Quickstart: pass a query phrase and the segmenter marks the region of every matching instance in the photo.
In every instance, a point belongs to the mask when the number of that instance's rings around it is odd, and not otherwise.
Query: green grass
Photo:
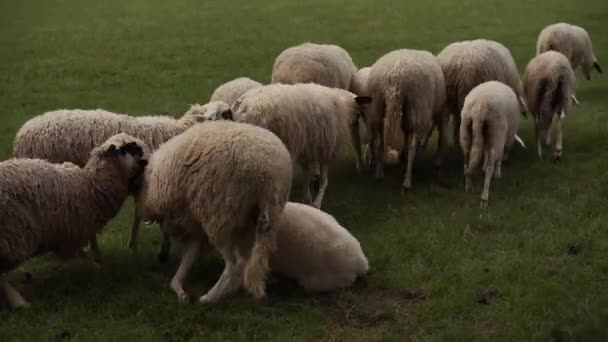
[[[608,158],[608,74],[589,81],[580,78],[577,94],[583,105],[574,109],[565,125],[564,159],[557,164],[537,160],[533,149],[517,149],[503,170],[503,179],[493,182],[488,215],[479,218],[480,177],[475,179],[475,193],[464,194],[458,151],[453,147],[440,179],[431,175],[432,151],[426,151],[416,162],[413,191],[400,196],[401,170],[390,170],[383,184],[355,174],[350,161],[332,169],[325,209],[343,223],[361,242],[372,266],[371,273],[352,289],[322,296],[306,296],[287,281],[272,285],[267,300],[259,304],[243,292],[211,307],[199,305],[180,305],[168,285],[177,263],[174,253],[169,265],[157,266],[153,258],[159,242],[158,229],[144,228],[141,253],[134,258],[123,248],[132,211],[131,202],[107,228],[102,240],[103,268],[99,271],[86,261],[59,262],[52,257],[36,259],[11,275],[12,282],[34,305],[29,311],[0,311],[0,341],[69,339],[106,340],[394,340],[606,340],[608,336],[608,205]],[[0,1],[0,159],[9,158],[13,135],[29,117],[57,108],[99,108],[136,114],[153,113],[182,114],[190,103],[205,102],[216,85],[243,74],[268,83],[274,57],[284,48],[305,41],[338,43],[349,51],[358,66],[367,66],[385,53],[396,48],[418,48],[436,52],[453,41],[481,37],[499,40],[510,48],[521,70],[533,55],[538,31],[547,24],[564,21],[581,24],[591,33],[598,57],[608,69],[608,4],[605,0],[423,1],[264,1],[40,0]],[[207,290],[219,276],[223,263],[215,257],[205,257],[189,278],[189,290],[198,294]],[[532,146],[532,121],[523,122],[522,137]],[[32,273],[32,282],[22,282],[24,269]]]

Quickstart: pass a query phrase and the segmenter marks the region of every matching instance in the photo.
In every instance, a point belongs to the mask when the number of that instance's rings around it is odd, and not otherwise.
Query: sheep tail
[[[469,175],[477,168],[478,168],[482,158],[483,153],[484,139],[484,121],[477,117],[472,122],[471,126],[472,141],[469,159],[469,163],[466,172],[467,175]]]
[[[265,296],[265,288],[266,276],[269,271],[269,260],[270,254],[276,249],[276,243],[277,233],[269,214],[270,208],[265,204],[260,209],[255,228],[255,238],[251,254],[246,266],[244,281],[246,289],[255,297],[259,299]]]
[[[385,136],[387,147],[394,148],[400,151],[402,147],[400,144],[402,132],[402,125],[403,115],[400,91],[394,87],[390,87],[385,92],[386,114],[388,125],[387,135]]]

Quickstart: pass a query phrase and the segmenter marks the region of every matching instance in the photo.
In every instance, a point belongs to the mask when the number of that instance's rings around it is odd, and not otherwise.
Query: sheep
[[[216,101],[221,101],[226,103],[231,107],[237,99],[244,93],[248,90],[257,87],[262,86],[262,84],[247,77],[240,77],[225,83],[216,88],[212,95],[210,99],[211,102]]]
[[[307,42],[287,49],[280,53],[276,59],[273,66],[271,83],[278,83],[290,84],[303,83],[314,83],[333,88],[349,89],[353,75],[358,71],[350,56],[342,47],[336,45],[326,44],[318,44]]]
[[[539,55],[547,51],[552,50],[560,52],[567,57],[575,73],[580,67],[586,79],[590,81],[592,68],[595,68],[600,74],[604,73],[594,54],[591,40],[587,31],[582,27],[562,22],[546,26],[540,33],[537,41],[536,50],[536,54]],[[574,98],[577,103],[578,101]]]
[[[202,105],[194,105],[179,119],[167,116],[142,116],[138,117],[112,113],[101,109],[93,110],[85,110],[79,109],[51,111],[31,119],[22,126],[16,135],[13,145],[13,157],[18,158],[36,158],[43,159],[56,163],[68,161],[81,166],[85,165],[92,149],[113,135],[124,132],[142,140],[153,150],[172,137],[181,133],[196,123],[206,121],[213,117],[222,117],[231,118],[231,108],[224,102],[217,101]],[[135,252],[137,248],[137,237],[140,219],[139,214],[135,211],[128,247]]]
[[[554,150],[554,160],[560,160],[562,151],[562,121],[570,109],[572,96],[575,92],[576,82],[575,74],[566,56],[556,51],[546,51],[533,58],[527,66],[524,75],[524,89],[530,111],[534,117],[538,156],[542,159],[542,140],[549,146],[551,139],[551,127],[554,117],[557,116],[556,125],[557,135]]]
[[[181,302],[189,301],[189,296],[183,289],[183,283],[194,262],[198,258],[202,241],[208,240],[221,254],[225,262],[225,268],[219,280],[199,301],[203,303],[211,303],[240,288],[244,279],[245,288],[257,298],[265,296],[265,276],[268,271],[268,257],[276,245],[276,222],[290,194],[292,178],[292,160],[286,147],[276,135],[265,129],[251,125],[223,120],[207,122],[196,126],[166,142],[151,157],[140,192],[136,198],[136,204],[146,221],[156,221],[182,230],[179,235],[189,237],[180,265],[170,284]]]
[[[328,183],[328,163],[344,155],[351,140],[356,152],[356,164],[358,169],[361,164],[361,150],[358,120],[362,110],[361,105],[369,102],[369,97],[359,97],[348,91],[336,88],[330,88],[317,84],[307,83],[293,85],[273,84],[253,89],[245,93],[233,106],[234,115],[238,121],[257,125],[268,129],[276,134],[284,142],[291,154],[294,161],[300,165],[304,173],[304,199],[307,204],[311,204],[320,209]],[[320,170],[320,185],[313,203],[310,192],[310,186],[317,164]]]
[[[460,133],[460,145],[464,154],[465,192],[470,190],[472,174],[479,166],[483,156],[484,160],[482,169],[485,173],[485,180],[484,187],[481,197],[481,209],[486,208],[488,203],[490,182],[493,175],[497,178],[501,178],[501,162],[505,160],[515,140],[525,147],[524,143],[517,135],[520,111],[518,98],[512,88],[503,83],[496,81],[488,81],[477,86],[466,96],[461,114]]]
[[[507,48],[499,42],[483,39],[472,40],[452,43],[446,47],[437,55],[445,76],[446,86],[446,108],[453,115],[454,145],[459,141],[460,114],[462,110],[465,97],[475,87],[481,83],[494,80],[499,81],[511,87],[517,96],[521,113],[525,116],[527,111],[518,70],[511,54]]]
[[[9,284],[5,277],[7,273],[29,259],[38,255],[51,252],[65,258],[79,255],[85,243],[90,243],[94,255],[98,256],[99,252],[96,241],[96,236],[109,221],[116,216],[128,195],[132,182],[143,173],[150,152],[148,146],[140,140],[125,134],[119,134],[109,138],[106,142],[93,149],[85,166],[81,167],[71,163],[55,164],[39,159],[15,158],[0,162],[0,270],[0,282],[9,304],[13,308],[28,307],[29,303]]]
[[[407,136],[408,148],[407,168],[403,185],[404,190],[411,188],[412,168],[417,146],[420,141],[427,139],[435,124],[439,129],[439,138],[437,154],[435,164],[439,165],[446,140],[445,133],[448,118],[444,111],[445,95],[445,80],[438,59],[430,53],[425,51],[401,49],[387,53],[375,62],[370,72],[368,87],[372,99],[368,121],[368,129],[370,133],[371,159],[376,162],[376,179],[382,179],[384,175],[383,169],[385,160],[385,143],[389,149],[386,154],[388,163],[394,163],[398,160],[399,154],[403,147],[403,142]],[[383,128],[385,115],[388,127],[386,137]]]
[[[295,279],[300,286],[307,292],[316,292],[329,291],[350,286],[358,277],[367,273],[369,268],[367,259],[364,254],[358,241],[329,214],[304,204],[288,202],[285,207],[277,223],[278,234],[276,251],[270,256],[270,267],[273,272]]]

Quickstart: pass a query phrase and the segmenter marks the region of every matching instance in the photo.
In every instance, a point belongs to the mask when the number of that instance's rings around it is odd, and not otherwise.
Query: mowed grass
[[[368,175],[356,175],[351,160],[334,165],[324,206],[359,239],[372,267],[370,273],[352,289],[309,297],[288,281],[272,281],[266,301],[257,302],[243,292],[213,306],[179,304],[168,283],[177,266],[176,252],[168,264],[160,266],[154,261],[159,242],[158,228],[144,228],[140,253],[134,257],[124,247],[133,209],[130,201],[105,230],[101,243],[104,259],[101,271],[83,259],[63,263],[52,257],[40,258],[11,273],[11,281],[34,306],[27,311],[0,311],[0,341],[53,339],[182,341],[189,340],[473,340],[607,340],[608,319],[608,176],[608,75],[593,75],[593,81],[578,80],[577,96],[582,103],[566,118],[563,160],[558,163],[535,158],[531,120],[523,121],[521,134],[530,149],[515,149],[510,161],[503,165],[503,179],[493,182],[489,210],[480,217],[479,198],[482,180],[476,177],[473,193],[464,193],[459,149],[451,147],[446,165],[439,176],[432,175],[432,148],[419,156],[414,169],[414,189],[401,196],[402,168],[390,169],[384,182],[378,183]],[[43,0],[5,1],[0,2],[0,158],[9,158],[14,133],[30,117],[58,108],[102,108],[116,112],[181,115],[191,103],[206,102],[215,86],[243,74],[267,83],[275,56],[285,48],[306,41],[337,43],[348,50],[359,67],[370,65],[383,54],[396,48],[415,48],[437,52],[453,41],[482,37],[500,41],[510,48],[521,71],[533,55],[538,32],[549,23],[563,21],[580,24],[591,33],[597,56],[608,70],[608,4],[605,0],[467,1],[261,1]],[[224,264],[215,256],[205,256],[188,279],[188,289],[198,296],[210,288],[219,276]],[[32,280],[24,280],[24,271],[32,273]]]

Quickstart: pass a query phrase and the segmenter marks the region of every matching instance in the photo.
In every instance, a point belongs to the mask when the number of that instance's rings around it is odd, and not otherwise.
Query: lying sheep
[[[61,163],[67,161],[83,166],[87,163],[91,150],[115,134],[123,132],[142,140],[153,150],[172,137],[182,133],[196,123],[207,120],[211,117],[231,117],[231,111],[229,106],[223,102],[212,102],[205,105],[194,105],[179,119],[167,116],[142,116],[138,117],[112,113],[101,109],[93,110],[83,110],[79,109],[51,111],[31,119],[22,126],[15,137],[13,145],[13,156],[17,158],[35,158],[44,159],[54,163]],[[139,230],[139,215],[136,211],[128,245],[135,252],[137,245],[136,237]]]
[[[333,88],[349,89],[352,77],[358,71],[347,51],[336,45],[308,43],[304,43],[299,45],[288,48],[279,54],[274,63],[272,74],[272,83],[296,84],[297,83],[314,83]]]
[[[49,252],[53,252],[62,257],[69,257],[78,255],[85,244],[90,243],[94,254],[98,256],[96,237],[107,223],[117,214],[128,195],[131,183],[141,175],[147,162],[149,152],[148,148],[142,141],[125,134],[119,134],[112,137],[91,152],[89,159],[83,168],[71,163],[55,164],[39,159],[10,159],[0,163],[0,270],[0,280],[3,292],[7,296],[9,305],[14,308],[30,306],[20,294],[10,286],[5,277],[7,272],[15,268],[32,257]]]
[[[444,109],[445,99],[445,81],[438,59],[429,52],[423,51],[402,49],[391,52],[381,57],[372,67],[369,77],[368,89],[372,99],[368,121],[368,130],[370,134],[370,141],[372,161],[376,162],[376,178],[381,179],[384,175],[383,168],[385,160],[385,143],[388,148],[386,155],[388,163],[396,163],[406,140],[408,147],[407,169],[403,185],[406,189],[411,188],[412,167],[417,147],[430,133],[435,124],[439,129],[439,139],[436,162],[439,166],[446,141],[447,116]],[[389,128],[385,137],[383,128],[385,117]]]
[[[454,120],[454,143],[459,142],[458,135],[460,124],[460,114],[462,110],[465,98],[472,89],[483,82],[492,81],[499,81],[511,87],[517,96],[521,113],[525,113],[527,109],[523,94],[518,70],[511,54],[505,46],[495,41],[480,39],[453,43],[444,48],[437,56],[445,76],[446,86],[446,105]]]
[[[216,301],[241,287],[244,279],[245,288],[256,297],[263,297],[265,293],[265,277],[268,270],[268,257],[276,245],[276,222],[289,197],[292,178],[292,163],[289,153],[279,138],[269,131],[255,126],[221,120],[200,124],[162,145],[153,155],[145,175],[141,193],[137,197],[137,206],[147,221],[156,221],[182,230],[179,235],[189,237],[180,265],[170,284],[181,301],[188,301],[188,296],[183,289],[183,282],[200,252],[201,242],[207,239],[221,254],[225,262],[225,268],[219,280],[199,301],[206,303]]]
[[[211,102],[217,101],[221,101],[228,104],[228,105],[232,106],[237,99],[244,93],[248,90],[257,87],[262,86],[262,84],[247,77],[240,77],[225,83],[216,88],[212,95],[210,99]]]
[[[350,286],[360,276],[364,275],[369,270],[368,261],[364,254],[358,241],[330,215],[307,205],[291,202],[287,202],[276,224],[277,234],[277,249],[270,255],[269,262],[271,271],[296,280],[301,287],[307,292],[316,292],[329,291]],[[166,249],[160,253],[168,254],[170,242],[162,241]]]
[[[537,41],[536,50],[537,55],[547,51],[552,50],[560,52],[566,56],[575,72],[581,67],[587,80],[591,80],[591,72],[593,67],[602,75],[602,69],[597,60],[594,54],[591,40],[589,35],[585,29],[581,27],[562,22],[550,25],[544,28],[540,33]]]
[[[567,58],[559,52],[553,51],[548,51],[540,54],[530,61],[526,68],[524,76],[524,89],[527,99],[529,108],[535,119],[535,126],[538,156],[542,159],[542,141],[549,145],[551,141],[551,126],[555,116],[557,134],[554,151],[555,160],[561,159],[562,147],[562,120],[569,111],[571,104],[570,100],[574,93],[576,85],[575,74]]]
[[[361,163],[361,152],[358,119],[362,110],[361,105],[369,102],[369,97],[359,97],[345,90],[308,83],[292,85],[273,84],[250,90],[243,95],[233,106],[234,115],[239,121],[263,127],[275,133],[284,142],[291,154],[294,161],[300,165],[304,172],[304,194],[306,203],[312,203],[315,207],[320,208],[328,183],[328,163],[344,155],[351,141],[356,151],[357,169]],[[320,168],[320,182],[319,189],[313,203],[309,188],[317,164]]]
[[[350,286],[358,277],[367,273],[369,268],[367,259],[364,254],[358,241],[330,215],[319,210],[306,205],[295,203],[287,203],[277,223],[278,236],[277,241],[277,250],[270,258],[270,264],[271,270],[280,274],[294,279],[308,292],[329,291]]]
[[[484,187],[481,197],[481,207],[486,208],[489,197],[489,189],[492,176],[500,179],[501,173],[501,162],[505,160],[515,140],[523,145],[523,141],[517,136],[519,125],[520,108],[516,93],[508,86],[498,81],[488,81],[477,86],[466,96],[461,114],[462,120],[460,126],[460,145],[464,154],[465,191],[469,191],[473,172],[478,168],[483,157],[484,161],[482,169],[485,173],[485,180]]]

